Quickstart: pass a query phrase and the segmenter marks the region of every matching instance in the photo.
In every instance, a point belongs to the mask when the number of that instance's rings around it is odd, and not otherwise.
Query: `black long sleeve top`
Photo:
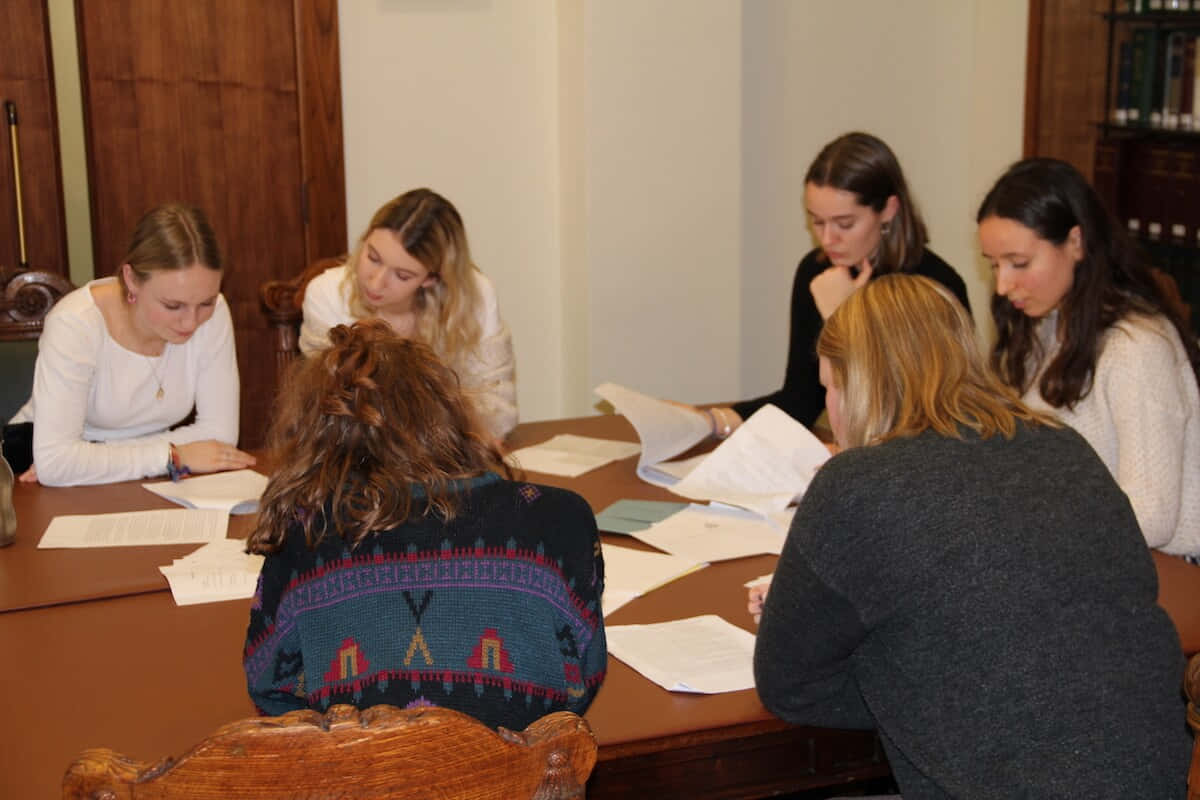
[[[824,322],[809,288],[810,282],[830,265],[821,255],[820,249],[814,249],[805,256],[797,267],[792,290],[790,336],[787,364],[782,388],[771,394],[734,404],[732,408],[744,420],[768,402],[775,405],[806,426],[811,427],[825,407],[825,391],[818,379],[818,359],[814,348]],[[939,282],[952,292],[970,313],[970,306],[964,282],[952,267],[927,248],[917,265],[910,272]]]

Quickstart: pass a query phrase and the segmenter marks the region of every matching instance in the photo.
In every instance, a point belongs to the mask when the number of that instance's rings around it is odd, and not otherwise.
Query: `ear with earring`
[[[880,230],[882,235],[885,236],[889,235],[891,228],[891,220],[882,221]]]

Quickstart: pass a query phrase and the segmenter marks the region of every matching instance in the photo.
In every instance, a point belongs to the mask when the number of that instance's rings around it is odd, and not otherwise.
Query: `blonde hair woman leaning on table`
[[[452,372],[425,344],[400,338],[381,320],[366,320],[351,327],[333,327],[330,348],[295,364],[270,433],[274,460],[281,465],[268,484],[248,549],[266,556],[251,613],[243,661],[250,695],[259,709],[272,715],[307,707],[325,711],[332,704],[448,707],[517,731],[551,711],[585,712],[607,670],[601,606],[604,572],[595,519],[586,500],[567,490],[513,481],[493,439],[477,434],[477,421]]]
[[[878,729],[903,797],[1182,797],[1190,748],[1179,690],[1184,663],[1173,625],[1156,602],[1156,574],[1129,502],[1082,436],[1027,407],[987,369],[968,316],[948,292],[921,276],[880,277],[849,297],[827,322],[816,346],[833,430],[844,450],[821,467],[798,508],[762,611],[754,661],[758,693],[767,708],[793,724]]]
[[[453,205],[438,193],[424,188],[407,192],[379,208],[346,264],[327,270],[309,283],[304,297],[299,349],[308,356],[329,345],[329,328],[371,317],[384,319],[398,335],[426,342],[455,371],[488,433],[499,441],[516,426],[518,419],[515,380],[515,363],[511,335],[501,318],[493,284],[472,262],[462,219]]]
[[[235,448],[239,423],[239,381],[230,311],[220,292],[222,266],[213,230],[200,210],[182,205],[166,205],[151,210],[138,222],[127,254],[116,276],[95,280],[62,298],[47,316],[39,344],[32,397],[11,422],[32,424],[32,467],[20,479],[56,486],[106,483],[171,473],[208,472],[252,466],[255,458]],[[172,429],[195,409],[194,423]]]

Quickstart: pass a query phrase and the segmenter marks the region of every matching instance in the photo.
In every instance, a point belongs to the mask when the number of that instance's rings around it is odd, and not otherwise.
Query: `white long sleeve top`
[[[500,315],[496,293],[492,283],[480,270],[473,270],[481,303],[477,313],[481,337],[473,351],[448,362],[458,373],[464,392],[473,403],[480,420],[490,434],[500,440],[517,425],[518,413],[515,381],[515,361],[511,333]],[[337,324],[351,325],[358,320],[351,315],[349,287],[346,282],[348,265],[341,265],[327,270],[308,283],[302,307],[303,317],[299,340],[300,351],[307,356],[329,346],[329,330]],[[447,354],[438,352],[439,356],[446,360]]]
[[[1101,458],[1128,497],[1149,547],[1174,555],[1200,555],[1200,389],[1175,327],[1163,316],[1129,315],[1104,333],[1091,391],[1071,409],[1049,407],[1037,389],[1040,372],[1023,399],[1032,407],[1053,414],[1082,434]],[[1047,365],[1057,351],[1057,311],[1043,319],[1037,331],[1047,356],[1042,363]]]
[[[182,345],[167,343],[162,356],[152,357],[129,351],[112,338],[90,289],[116,278],[95,280],[63,297],[47,315],[40,340],[31,400],[12,418],[13,422],[32,421],[34,461],[41,484],[56,486],[98,484],[165,474],[170,445],[212,439],[236,444],[239,425],[239,381],[231,316],[224,296],[218,296],[213,315]],[[189,415],[195,406],[195,423],[168,431]]]

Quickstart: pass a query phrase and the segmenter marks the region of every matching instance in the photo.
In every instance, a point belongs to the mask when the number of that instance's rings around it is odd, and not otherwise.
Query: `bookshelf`
[[[1200,81],[1200,0],[1113,0],[1108,11],[1102,14],[1107,27],[1107,51],[1103,117],[1095,122],[1097,133],[1093,167],[1093,183],[1112,213],[1135,235],[1153,264],[1167,271],[1175,280],[1185,301],[1192,307],[1192,328],[1200,333]]]

